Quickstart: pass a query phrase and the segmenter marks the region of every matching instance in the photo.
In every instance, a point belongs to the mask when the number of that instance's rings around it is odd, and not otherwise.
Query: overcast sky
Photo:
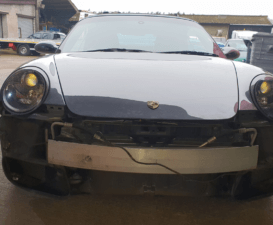
[[[97,12],[102,11],[139,12],[143,13],[150,12],[155,12],[159,11],[163,13],[174,13],[178,12],[188,14],[221,14],[244,15],[267,15],[273,20],[273,0],[229,0],[225,1],[221,0],[164,0],[166,1],[154,0],[72,0],[79,10],[88,10]]]

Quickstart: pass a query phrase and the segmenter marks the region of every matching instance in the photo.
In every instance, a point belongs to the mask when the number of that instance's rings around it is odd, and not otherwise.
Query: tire
[[[17,53],[22,56],[29,56],[31,53],[30,49],[28,45],[23,44],[19,46],[17,50]]]

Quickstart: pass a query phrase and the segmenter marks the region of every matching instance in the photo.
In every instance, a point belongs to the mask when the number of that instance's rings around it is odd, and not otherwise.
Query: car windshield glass
[[[101,16],[97,17],[92,17],[79,22],[73,29],[59,48],[64,52],[94,51],[100,49],[131,49],[143,51],[156,52],[190,51],[212,53],[215,47],[213,40],[204,29],[203,27],[196,23],[191,21],[175,18],[171,18],[144,16]]]
[[[41,34],[39,33],[35,33],[34,35],[33,33],[33,38],[38,39],[42,38],[41,37]]]
[[[240,51],[247,51],[247,48],[243,40],[230,40],[228,44],[229,44],[229,46],[234,48]]]
[[[44,36],[41,38],[46,39],[50,39],[50,34],[46,33],[42,35]]]

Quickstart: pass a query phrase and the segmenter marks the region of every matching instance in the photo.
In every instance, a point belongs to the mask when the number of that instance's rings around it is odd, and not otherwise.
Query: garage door
[[[20,17],[18,17],[18,33],[21,34],[21,38],[26,38],[32,34],[33,34],[33,19],[26,18]],[[20,35],[19,36],[20,38]]]
[[[0,13],[0,38],[3,38],[3,33],[2,20],[2,16]]]

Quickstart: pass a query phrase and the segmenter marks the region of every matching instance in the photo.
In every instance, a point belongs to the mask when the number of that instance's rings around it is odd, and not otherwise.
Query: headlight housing
[[[251,94],[255,104],[259,111],[265,115],[268,119],[273,120],[273,76],[265,75],[261,75],[253,79],[250,89],[251,87]]]
[[[6,110],[14,114],[26,114],[32,112],[40,106],[44,100],[48,92],[49,86],[49,80],[46,74],[41,70],[37,68],[24,68],[18,70],[14,72],[7,78],[2,87],[1,94],[2,94],[3,104]]]

